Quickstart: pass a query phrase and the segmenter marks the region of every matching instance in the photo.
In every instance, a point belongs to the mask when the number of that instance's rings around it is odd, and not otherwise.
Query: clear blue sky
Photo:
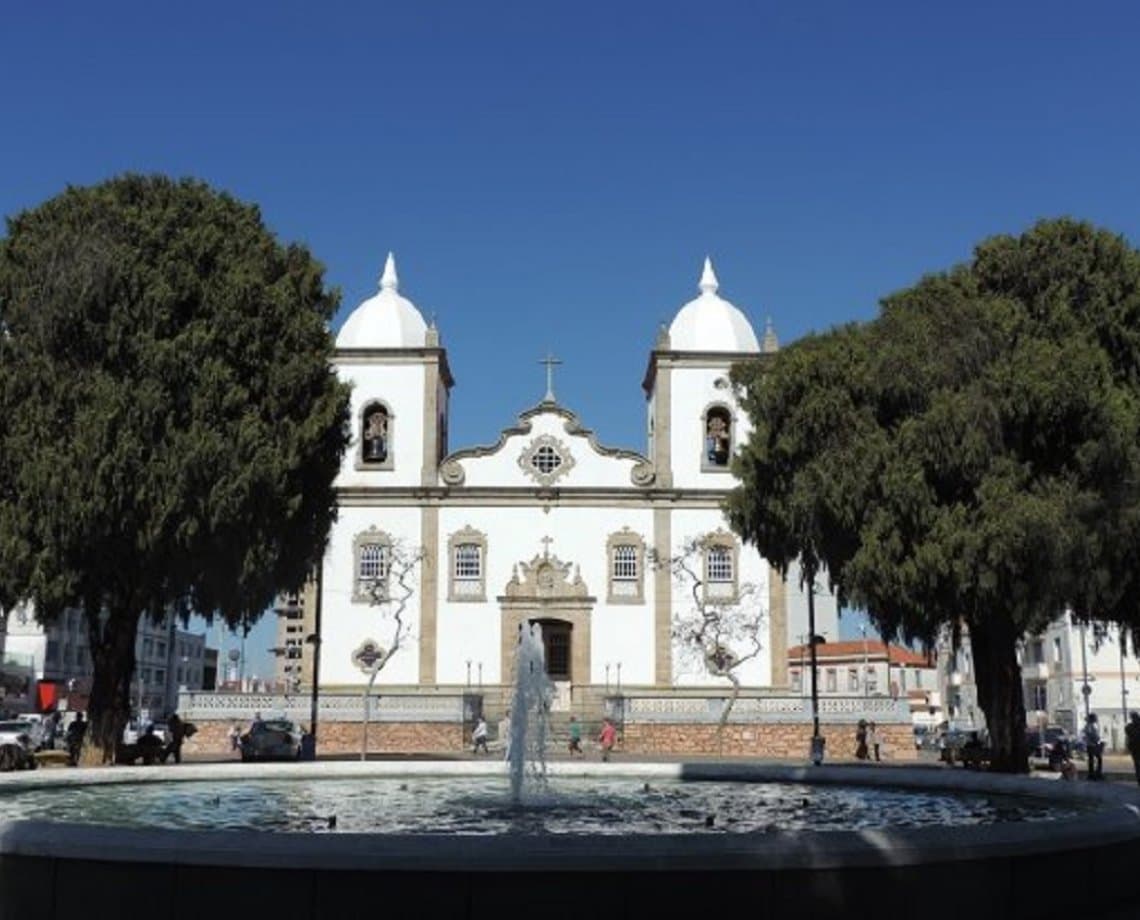
[[[539,359],[549,346],[565,361],[556,380],[557,395],[608,443],[643,448],[644,401],[639,385],[656,327],[694,294],[702,257],[711,253],[725,294],[761,325],[769,314],[783,342],[836,323],[872,317],[881,296],[968,256],[974,242],[996,232],[1018,232],[1040,217],[1071,214],[1140,240],[1138,47],[1140,7],[1105,3],[630,3],[214,3],[190,4],[104,3],[8,4],[0,37],[5,89],[0,106],[0,214],[13,214],[73,184],[88,184],[128,170],[194,175],[262,207],[267,222],[283,239],[307,242],[344,295],[337,321],[374,290],[386,251],[396,250],[404,293],[437,319],[457,381],[452,403],[452,447],[487,442],[544,393]],[[262,648],[273,641],[264,627],[249,642]]]

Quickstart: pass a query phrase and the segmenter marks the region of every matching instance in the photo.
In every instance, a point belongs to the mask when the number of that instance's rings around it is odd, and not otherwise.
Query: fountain
[[[545,788],[547,771],[545,754],[548,722],[547,718],[553,687],[546,673],[544,650],[540,624],[520,624],[515,663],[515,683],[512,699],[508,756],[511,802],[517,805],[522,801],[524,786],[528,778],[534,787]]]
[[[186,765],[176,768],[77,769],[0,775],[0,917],[59,920],[77,915],[126,916],[137,914],[140,898],[152,898],[170,917],[243,914],[309,919],[357,914],[365,904],[415,905],[417,917],[497,917],[506,909],[588,912],[599,917],[698,914],[718,905],[812,918],[871,919],[904,904],[929,918],[1105,918],[1104,911],[1132,903],[1124,883],[1140,854],[1140,792],[1111,783],[1076,783],[929,768],[760,764],[545,762],[552,685],[546,675],[541,627],[525,624],[518,633],[507,762],[340,762]],[[1029,897],[1044,876],[1067,880],[1041,898]],[[568,889],[589,897],[589,904],[568,901]]]

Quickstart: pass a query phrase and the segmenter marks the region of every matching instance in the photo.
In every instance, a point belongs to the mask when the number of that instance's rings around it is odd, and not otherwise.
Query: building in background
[[[1073,734],[1083,729],[1086,713],[1097,713],[1102,737],[1114,751],[1124,750],[1124,727],[1127,723],[1130,705],[1140,691],[1140,663],[1135,654],[1123,650],[1119,628],[1099,625],[1082,626],[1066,613],[1052,622],[1040,636],[1025,638],[1019,651],[1028,727],[1058,726]]]
[[[312,652],[306,653],[306,649],[312,649],[314,643],[305,641],[315,632],[315,596],[309,604],[304,603],[306,593],[315,591],[315,586],[307,585],[304,591],[279,594],[275,600],[273,610],[277,618],[277,642],[272,651],[276,658],[275,681],[285,692],[295,692],[302,688],[311,686]]]
[[[80,610],[66,610],[55,623],[43,626],[36,622],[29,605],[18,605],[8,612],[3,639],[3,659],[17,663],[29,674],[34,687],[18,707],[11,698],[4,707],[26,711],[43,710],[62,705],[75,709],[85,709],[93,670],[86,619]],[[151,719],[158,719],[175,710],[180,689],[203,689],[206,666],[205,636],[178,629],[176,616],[169,614],[159,621],[144,617],[140,621],[135,644],[136,666],[131,688],[132,709]],[[5,665],[3,671],[15,670]]]
[[[936,726],[942,719],[941,695],[934,658],[904,647],[869,638],[834,642],[826,641],[816,644],[818,695],[851,698],[857,696],[903,698],[908,699],[913,725]],[[810,696],[810,646],[805,643],[789,648],[787,662],[790,684],[793,691],[803,696]]]
[[[1112,750],[1124,750],[1124,729],[1131,703],[1140,693],[1140,662],[1134,653],[1122,652],[1119,628],[1096,625],[1082,626],[1068,612],[1054,620],[1039,636],[1026,636],[1019,644],[1017,654],[1021,672],[1027,731],[1057,726],[1074,735],[1082,731],[1087,713],[1097,713],[1102,736]],[[951,724],[978,729],[986,724],[978,700],[969,634],[964,629],[959,647],[953,649],[947,632],[938,640],[937,651],[939,682],[944,692],[947,717]]]

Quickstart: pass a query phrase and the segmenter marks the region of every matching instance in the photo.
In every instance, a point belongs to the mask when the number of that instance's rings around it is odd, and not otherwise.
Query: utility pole
[[[1126,639],[1125,635],[1124,626],[1119,626],[1119,659],[1121,690],[1122,732],[1124,727],[1128,725],[1127,699],[1128,691],[1126,684],[1124,654],[1125,643]]]
[[[319,699],[318,695],[321,642],[321,631],[323,568],[323,558],[317,565],[315,592],[314,633],[306,639],[313,645],[313,658],[311,680],[311,691],[310,734],[312,738],[315,756],[317,736]]]
[[[868,672],[869,670],[868,663],[867,626],[864,622],[860,627],[862,635],[863,645],[863,694],[865,701],[868,696]]]
[[[810,653],[811,675],[811,700],[813,731],[811,745],[811,755],[813,763],[817,765],[822,763],[824,751],[824,739],[820,736],[817,670],[817,644],[814,599],[815,577],[815,567],[812,563],[805,574],[805,582],[807,589],[808,614],[811,649]]]
[[[1079,626],[1081,649],[1082,673],[1082,685],[1081,692],[1084,700],[1085,722],[1087,724],[1090,713],[1090,703],[1091,689],[1088,676],[1086,644],[1086,629],[1085,625],[1082,621]]]

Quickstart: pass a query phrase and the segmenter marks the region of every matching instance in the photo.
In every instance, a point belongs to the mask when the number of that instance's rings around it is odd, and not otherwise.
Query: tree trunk
[[[113,763],[117,743],[121,738],[131,712],[131,685],[135,667],[135,646],[139,614],[115,610],[110,616],[88,617],[89,642],[94,671],[88,707],[88,727],[80,761],[85,765]]]
[[[739,697],[741,687],[739,678],[731,672],[724,675],[732,682],[733,689],[732,693],[727,703],[724,707],[718,725],[718,753],[724,754],[724,736],[726,727],[731,713]]]
[[[1021,671],[1016,656],[1017,635],[1010,617],[1002,612],[992,612],[978,622],[969,622],[970,638],[975,664],[975,677],[980,705],[986,717],[992,752],[991,769],[996,772],[1023,773],[1028,771],[1028,751],[1025,738],[1026,720],[1022,689]]]

